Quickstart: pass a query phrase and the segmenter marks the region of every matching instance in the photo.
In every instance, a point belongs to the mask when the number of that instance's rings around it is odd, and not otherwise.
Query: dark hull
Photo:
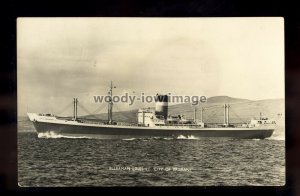
[[[215,129],[211,128],[195,129],[184,130],[180,129],[170,129],[144,128],[119,127],[115,126],[109,127],[91,127],[82,125],[62,124],[43,122],[39,122],[35,121],[37,122],[33,122],[34,126],[38,133],[45,133],[50,132],[67,136],[78,136],[95,137],[105,139],[119,139],[138,138],[153,137],[172,138],[176,138],[179,136],[183,136],[187,137],[191,136],[196,137],[224,137],[231,138],[254,139],[263,139],[271,136],[274,130],[272,129],[253,129],[249,128],[247,129],[229,128]]]

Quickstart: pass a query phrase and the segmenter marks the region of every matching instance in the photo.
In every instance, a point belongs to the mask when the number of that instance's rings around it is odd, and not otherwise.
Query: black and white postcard
[[[284,186],[286,182],[285,138],[284,49],[284,19],[279,17],[217,18],[112,18],[32,18],[20,17],[17,21],[17,82],[18,104],[18,186],[23,187],[67,187],[82,186],[86,187],[137,186]]]

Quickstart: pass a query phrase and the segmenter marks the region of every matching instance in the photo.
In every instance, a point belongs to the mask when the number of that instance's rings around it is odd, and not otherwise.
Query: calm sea
[[[19,186],[40,186],[44,187],[53,186],[219,186],[242,186],[247,185],[280,186],[285,184],[285,141],[281,134],[275,132],[275,137],[263,140],[246,140],[211,138],[189,138],[167,139],[161,138],[121,140],[105,140],[89,138],[67,138],[59,135],[38,137],[29,121],[21,121],[18,125],[18,178]]]

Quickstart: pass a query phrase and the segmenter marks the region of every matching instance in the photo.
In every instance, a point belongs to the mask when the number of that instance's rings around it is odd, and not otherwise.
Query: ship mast
[[[194,123],[196,123],[196,115],[197,109],[198,108],[194,107]]]
[[[78,102],[77,98],[73,98],[73,120],[76,121],[77,119],[77,106]]]
[[[229,108],[230,108],[229,104],[227,104],[227,126],[229,126]]]
[[[200,122],[203,122],[203,109],[204,111],[203,107],[201,107],[200,112]]]
[[[262,113],[260,111],[260,120],[262,120]]]
[[[224,126],[228,126],[229,124],[229,106],[230,108],[229,104],[224,104],[223,108],[224,106]]]
[[[224,106],[224,126],[226,126],[227,122],[227,118],[226,120],[227,114],[227,104],[224,104],[223,108]]]
[[[200,109],[200,122],[203,122],[203,110],[204,110],[202,106]],[[197,120],[196,117],[197,109],[198,108],[194,107],[194,122],[195,124]]]
[[[111,124],[112,124],[113,120],[112,118],[113,102],[112,95],[113,97],[113,88],[117,88],[114,86],[113,85],[112,80],[111,82],[109,94],[110,96],[110,101],[108,103],[108,123]]]

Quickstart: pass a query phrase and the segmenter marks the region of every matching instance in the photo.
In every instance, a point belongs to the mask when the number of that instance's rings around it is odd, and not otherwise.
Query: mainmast
[[[113,88],[117,88],[114,86],[113,85],[112,80],[111,82],[109,94],[110,95],[110,99],[108,103],[108,123],[111,124],[112,124],[113,120],[112,118],[113,102]]]

